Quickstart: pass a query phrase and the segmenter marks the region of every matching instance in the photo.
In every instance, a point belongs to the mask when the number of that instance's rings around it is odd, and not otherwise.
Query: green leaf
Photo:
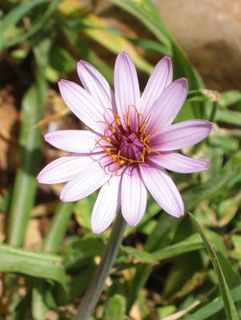
[[[93,260],[95,256],[101,256],[104,247],[104,243],[102,239],[98,236],[99,237],[91,237],[93,238],[81,239],[72,239],[67,243],[65,245],[63,250],[64,252],[64,263],[65,267],[68,271],[79,270],[80,268],[90,264]]]
[[[68,52],[68,51],[61,47],[54,44],[53,45],[50,52],[50,65],[56,70],[63,73],[69,73],[75,70],[76,68],[76,61]]]
[[[153,264],[153,265],[157,262],[155,258],[153,258],[151,254],[145,251],[139,250],[132,247],[126,246],[121,246],[121,250],[127,254],[133,257],[135,263],[142,263]]]
[[[200,238],[198,234],[194,234],[184,240],[174,244],[161,250],[155,251],[152,253],[152,257],[153,257],[159,261],[169,258],[172,258],[185,253],[194,251],[199,250],[203,248],[203,245]]]
[[[126,38],[129,41],[136,46],[149,51],[153,51],[158,53],[164,55],[170,56],[172,54],[170,50],[164,46],[154,41],[146,39],[136,38],[126,37],[123,33],[122,36]]]
[[[53,280],[57,282],[63,286],[66,280],[65,273],[61,257],[56,255],[45,253],[39,252],[35,252],[25,249],[15,248],[5,244],[0,244],[0,258],[1,262],[0,267],[0,271],[5,272],[20,273],[25,275],[44,279]]]
[[[77,54],[97,68],[110,84],[113,84],[113,69],[102,59],[97,55],[95,51],[90,48],[83,40],[76,31],[71,28],[67,20],[66,20],[61,16],[57,16],[59,25],[61,25],[62,29],[62,31],[69,42],[69,45],[73,47]]]
[[[187,320],[206,320],[210,318],[212,316],[216,314],[223,309],[223,302],[221,297],[216,297],[210,302],[204,306],[202,307],[191,315],[184,319]],[[231,290],[231,294],[234,302],[236,302],[241,301],[241,285],[238,286]]]
[[[152,252],[161,248],[165,247],[169,245],[171,241],[176,228],[180,220],[166,214],[161,214],[161,215],[155,228],[151,234],[148,238],[145,247],[145,251]],[[129,312],[137,297],[142,288],[145,284],[152,270],[152,265],[145,264],[147,265],[138,265],[136,269],[134,278],[131,283],[130,288],[130,292],[127,301],[127,311]]]
[[[186,239],[175,244],[167,247],[164,249],[156,251],[149,253],[145,251],[138,250],[132,247],[124,246],[121,247],[122,251],[123,251],[135,258],[135,262],[152,264],[156,264],[166,259],[175,257],[182,254],[202,249],[203,245],[200,236],[197,234],[191,236]]]
[[[170,33],[168,29],[161,18],[156,8],[153,3],[149,0],[142,0],[138,1],[128,0],[124,0],[120,1],[116,0],[110,0],[115,4],[130,13],[141,21],[157,38],[166,48],[172,52],[172,56],[174,65],[174,69],[175,77],[179,78],[184,76],[188,78],[189,82],[189,86],[192,91],[197,89],[204,88],[203,82],[200,76],[197,72],[192,66],[189,62],[187,56],[183,51],[178,45]],[[201,119],[205,114],[206,102],[199,102],[196,106],[193,101],[193,111],[196,117]],[[183,117],[183,109],[179,116],[179,117]]]
[[[233,267],[227,259],[221,252],[217,252],[217,255],[221,266],[225,277],[227,280],[228,285],[231,289],[235,288],[238,284],[241,284],[241,280],[238,271],[235,271]]]
[[[230,256],[234,259],[240,260],[241,258],[241,235],[235,234],[231,236],[231,240],[234,247],[234,249],[230,251]]]
[[[231,136],[225,136],[215,137],[210,136],[209,139],[210,144],[211,146],[216,148],[217,147],[222,148],[224,153],[225,153],[229,156],[231,151],[232,152],[238,151],[239,147],[239,140]]]
[[[216,91],[204,89],[199,89],[201,90],[192,90],[188,92],[187,100],[190,101],[215,101],[220,98],[220,94]]]
[[[32,317],[35,320],[41,320],[45,318],[45,314],[48,309],[44,298],[44,294],[42,294],[44,286],[44,282],[40,280],[36,280],[38,281],[35,281],[34,286],[32,289],[32,301],[31,305],[32,311],[31,309]]]
[[[68,222],[72,214],[73,207],[73,203],[60,203],[52,219],[47,232],[44,238],[43,245],[43,250],[47,252],[51,252],[56,253],[60,248],[62,239],[65,233],[68,226]]]
[[[67,284],[67,288],[69,299],[69,303],[72,303],[74,299],[81,296],[84,292],[88,286],[93,276],[96,269],[96,266],[94,265],[89,265],[87,269],[82,269],[80,273],[76,276]]]
[[[219,284],[219,286],[221,293],[224,305],[225,312],[226,314],[227,320],[237,320],[239,319],[235,307],[232,296],[231,294],[225,278],[220,264],[216,253],[201,227],[195,217],[190,213],[188,214],[196,227],[203,241],[205,247],[211,259],[213,266],[218,278]]]
[[[110,0],[115,4],[138,18],[159,40],[162,43],[168,48],[171,48],[171,43],[170,39],[171,35],[163,22],[160,18],[159,14],[154,5],[150,0],[139,0],[141,1],[124,0],[120,1],[116,0]]]
[[[232,166],[232,171],[223,169],[216,177],[214,177],[207,182],[188,191],[183,195],[185,206],[186,211],[189,211],[196,207],[201,201],[206,200],[207,200],[213,197],[224,188],[228,185],[226,184],[229,183],[239,174],[240,174],[241,167],[241,163],[237,164]]]
[[[46,3],[49,1],[47,0],[31,0],[33,1],[21,4],[13,9],[6,15],[1,24],[0,29],[0,34],[7,30],[7,29],[16,25],[22,17],[35,7],[39,5],[39,4]]]
[[[200,186],[195,187],[190,190],[186,191],[183,195],[186,211],[194,209],[197,205],[203,201],[214,197],[220,193],[228,184],[233,183],[240,181],[239,177],[233,182],[236,178],[240,172],[241,167],[240,158],[239,156],[235,161],[233,160],[227,163],[224,169],[217,176],[212,178],[207,182]],[[156,227],[148,238],[146,243],[145,250],[149,252],[165,247],[170,244],[174,232],[181,220],[182,219],[177,219],[167,214],[163,213],[160,217]],[[129,297],[127,301],[127,310],[130,310],[139,292],[146,282],[150,274],[152,269],[152,265],[144,265],[136,267],[136,274],[132,283]]]
[[[218,121],[233,124],[239,126],[241,126],[241,112],[236,111],[232,111],[228,109],[221,109],[217,110],[215,117],[215,120]]]
[[[174,305],[168,305],[170,306],[166,306],[158,307],[156,310],[158,317],[162,319],[163,318],[167,316],[172,314],[173,313],[177,310],[177,307]]]
[[[232,105],[233,105],[238,102],[241,101],[241,91],[235,90],[229,90],[231,91],[227,91],[221,94],[221,96],[218,102],[218,106],[221,108],[226,108]]]
[[[126,302],[124,297],[118,294],[115,294],[106,301],[105,306],[104,315],[103,320],[123,320],[125,317],[125,302]]]
[[[98,17],[93,15],[88,15],[84,18],[83,22],[91,26],[82,31],[89,37],[99,43],[113,53],[118,54],[120,51],[127,50],[134,62],[137,67],[148,74],[150,74],[153,68],[153,66],[139,55],[139,54],[135,49],[130,42],[128,42],[125,38],[115,34],[108,32],[106,28],[107,26],[106,22],[105,22]]]
[[[50,24],[46,23],[54,12],[56,10],[57,6],[61,0],[53,0],[49,5],[48,7],[41,16],[41,17],[37,22],[33,23],[31,27],[28,31],[24,31],[16,36],[12,37],[14,38],[7,39],[4,44],[3,42],[3,47],[7,48],[15,45],[31,37],[35,34],[41,30],[43,30],[45,26]]]
[[[90,219],[93,208],[96,198],[96,193],[94,193],[89,196],[75,203],[74,207],[74,211],[75,217],[77,221],[79,224],[80,225],[87,230],[91,230]]]
[[[44,104],[42,98],[39,86],[33,85],[27,92],[24,97],[22,103],[23,121],[21,126],[20,139],[20,167],[18,168],[15,180],[11,208],[9,235],[9,244],[16,246],[20,246],[23,242],[27,225],[31,210],[34,204],[35,197],[37,186],[36,176],[39,171],[41,162],[41,148],[42,140],[39,128],[31,129],[41,118],[42,109]]]
[[[127,236],[137,230],[145,234],[151,234],[155,227],[157,222],[153,219],[154,216],[159,213],[161,209],[160,207],[154,200],[152,197],[148,196],[148,200],[145,214],[144,216],[140,222],[136,227],[134,230],[132,226],[127,225],[125,231],[125,236]]]
[[[12,187],[7,193],[3,195],[0,203],[0,211],[6,213],[7,213],[7,211],[9,207],[12,195]]]

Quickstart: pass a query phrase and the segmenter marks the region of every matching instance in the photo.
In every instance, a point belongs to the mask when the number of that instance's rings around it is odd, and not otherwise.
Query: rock
[[[164,1],[153,0],[159,12],[170,31],[187,53],[192,63],[196,67],[203,77],[208,88],[219,90],[224,90],[240,88],[241,84],[241,30],[240,26],[241,20],[241,4],[240,0],[194,0],[190,1],[180,0]]]

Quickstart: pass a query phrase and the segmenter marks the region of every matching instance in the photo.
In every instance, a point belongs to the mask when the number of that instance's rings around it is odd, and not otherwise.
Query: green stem
[[[109,239],[106,247],[102,256],[101,262],[96,271],[85,294],[79,307],[77,315],[75,320],[88,320],[92,310],[96,305],[101,293],[106,279],[114,263],[118,250],[123,238],[124,228],[125,230],[126,223],[121,214],[120,213],[117,217],[114,225]]]
[[[214,122],[215,117],[217,109],[217,102],[214,102],[213,105],[211,113],[209,120],[210,122]]]

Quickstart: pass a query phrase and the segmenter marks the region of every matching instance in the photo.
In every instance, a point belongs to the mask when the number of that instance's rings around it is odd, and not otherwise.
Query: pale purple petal
[[[208,169],[210,165],[208,161],[200,160],[195,159],[187,157],[178,153],[172,152],[168,153],[164,153],[160,155],[156,155],[151,157],[150,160],[155,163],[155,164],[164,168],[175,172],[184,173],[190,173],[203,171]]]
[[[65,182],[70,180],[82,171],[91,165],[94,161],[91,156],[80,156],[75,154],[71,154],[66,156],[58,158],[50,163],[42,169],[42,171],[38,174],[37,179],[39,183],[49,184],[53,184]]]
[[[182,198],[176,186],[168,174],[164,169],[146,165],[139,166],[140,168],[142,177],[147,188],[157,203],[168,213],[173,216],[178,217],[182,216],[184,213],[184,206]]]
[[[161,128],[169,126],[173,121],[176,117],[184,103],[188,92],[188,84],[186,78],[181,78],[171,83],[162,93],[155,103],[153,107],[150,112],[151,116],[149,130],[151,131],[157,127]]]
[[[119,191],[121,176],[114,175],[101,189],[96,200],[91,217],[91,223],[92,229],[94,233],[98,234],[107,229],[111,223],[115,216],[120,206],[120,191]]]
[[[157,132],[151,141],[152,148],[159,151],[169,151],[181,149],[185,147],[193,145],[198,143],[206,138],[212,129],[213,124],[208,121],[202,120],[188,120],[181,122],[177,123],[158,131]]]
[[[94,99],[96,99],[99,104],[105,108],[110,108],[111,110],[114,105],[114,111],[116,111],[115,108],[115,102],[113,90],[107,81],[99,71],[90,64],[87,62],[80,60],[77,65],[77,71],[80,79],[85,89],[91,94]]]
[[[61,80],[59,83],[59,88],[64,101],[66,104],[77,117],[89,127],[93,130],[99,133],[103,133],[103,124],[97,122],[104,120],[104,115],[106,111],[87,91],[77,84],[73,82],[65,80]]]
[[[147,197],[147,192],[139,173],[138,169],[131,167],[127,167],[123,175],[121,186],[121,205],[122,215],[129,225],[133,226],[137,225],[142,218],[144,214],[146,209]]]
[[[77,176],[68,182],[64,187],[60,195],[60,199],[65,202],[76,201],[86,197],[97,190],[109,180],[111,176],[106,173],[106,172],[100,165],[96,160],[92,165],[88,167],[82,172]]]
[[[114,84],[116,103],[118,114],[123,118],[127,112],[129,106],[134,106],[139,110],[140,102],[140,94],[139,83],[135,66],[129,56],[126,52],[121,52],[117,57],[115,64],[114,73]],[[131,107],[131,112],[135,111]]]
[[[141,97],[140,108],[140,112],[144,115],[148,115],[149,112],[158,98],[159,98],[164,89],[172,82],[173,76],[172,60],[168,57],[165,57],[159,61],[155,67],[149,79]]]
[[[101,151],[99,146],[97,142],[100,140],[100,136],[90,131],[86,130],[61,130],[47,133],[44,137],[46,141],[52,145],[57,148],[68,152],[83,153],[96,152]],[[105,141],[102,141],[103,145]]]

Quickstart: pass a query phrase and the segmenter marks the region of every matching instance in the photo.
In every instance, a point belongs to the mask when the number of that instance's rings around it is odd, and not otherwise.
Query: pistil
[[[149,115],[145,118],[142,114],[140,114],[135,106],[129,105],[127,113],[123,117],[123,121],[121,117],[112,110],[110,110],[113,115],[113,120],[111,123],[102,121],[99,121],[99,123],[104,123],[106,126],[103,137],[99,139],[96,143],[104,150],[106,154],[109,158],[116,166],[117,172],[121,166],[129,164],[134,165],[140,164],[145,162],[146,158],[152,153],[160,154],[158,151],[154,150],[150,147],[150,143],[151,137],[159,130],[156,128],[151,132],[147,134],[146,131],[147,125],[150,119],[151,115]],[[132,118],[131,110],[134,110],[135,114],[134,115],[136,118]],[[108,145],[105,145],[100,141],[106,141]],[[133,123],[131,120],[133,119]]]

